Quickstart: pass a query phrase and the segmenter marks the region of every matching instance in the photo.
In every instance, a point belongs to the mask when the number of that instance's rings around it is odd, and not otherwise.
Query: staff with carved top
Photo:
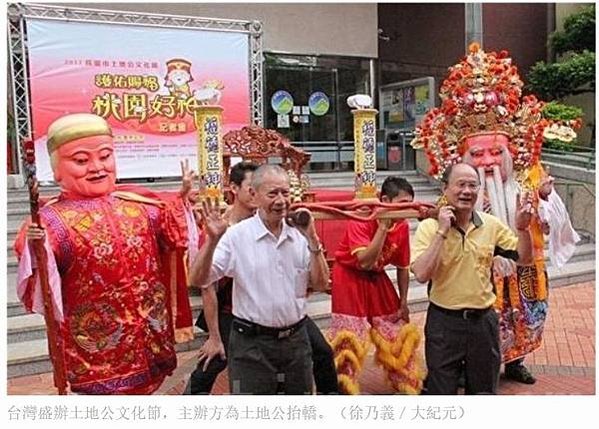
[[[39,240],[32,240],[31,243],[36,258],[39,262],[36,268],[40,283],[44,310],[44,318],[47,330],[48,344],[49,355],[53,366],[54,384],[58,391],[59,395],[66,395],[67,384],[66,379],[65,366],[62,342],[59,335],[55,310],[52,302],[50,286],[48,280],[47,256],[43,241]],[[29,193],[30,211],[32,223],[36,225],[40,225],[39,205],[39,193],[36,175],[34,141],[33,139],[25,139],[22,143],[23,160],[26,174]],[[38,230],[32,230],[32,238],[38,238],[35,235]]]

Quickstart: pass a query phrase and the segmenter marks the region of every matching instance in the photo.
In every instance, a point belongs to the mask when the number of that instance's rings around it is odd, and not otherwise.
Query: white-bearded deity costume
[[[532,96],[522,96],[523,83],[506,51],[485,53],[477,44],[472,44],[465,58],[449,69],[449,75],[442,85],[440,91],[441,107],[430,110],[416,131],[416,136],[412,144],[416,148],[423,148],[431,165],[429,173],[439,180],[447,166],[460,162],[467,162],[477,168],[481,182],[477,209],[491,213],[515,230],[515,212],[520,192],[532,193],[535,214],[530,226],[534,250],[534,266],[520,266],[500,257],[494,257],[494,283],[497,299],[494,306],[500,317],[500,336],[503,363],[518,361],[541,345],[543,329],[548,309],[548,284],[544,253],[545,241],[543,229],[549,224],[549,254],[554,265],[560,267],[571,257],[579,237],[573,229],[563,203],[555,191],[545,195],[540,191],[547,176],[539,162],[544,130],[553,124],[540,115],[544,104]]]

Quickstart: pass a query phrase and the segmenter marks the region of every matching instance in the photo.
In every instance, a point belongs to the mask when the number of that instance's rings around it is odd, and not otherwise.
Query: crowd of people
[[[442,107],[428,114],[414,142],[423,146],[431,164],[431,175],[440,179],[442,195],[435,215],[419,223],[411,246],[409,221],[388,219],[349,222],[330,269],[312,214],[302,208],[310,222],[296,224],[290,214],[290,183],[286,171],[277,165],[234,164],[230,173],[232,201],[224,213],[219,203],[206,198],[199,202],[192,191],[195,174],[182,162],[182,186],[178,192],[158,194],[141,188],[117,186],[112,130],[104,119],[90,114],[70,114],[55,121],[48,130],[48,150],[60,195],[46,202],[40,211],[41,225],[26,222],[17,239],[19,296],[28,309],[43,313],[37,264],[30,244],[41,241],[46,251],[51,295],[70,392],[83,394],[152,394],[176,367],[175,342],[193,337],[187,286],[201,290],[203,309],[195,325],[208,333],[184,393],[209,394],[218,375],[227,367],[230,394],[359,394],[359,378],[370,344],[375,345],[375,359],[397,393],[456,394],[462,383],[466,394],[495,394],[502,362],[506,377],[527,384],[536,380],[523,363],[524,357],[540,346],[547,309],[548,284],[543,253],[545,236],[562,244],[550,246],[554,258],[562,264],[571,256],[578,237],[571,226],[560,200],[552,186],[553,178],[543,171],[538,160],[536,117],[526,118],[522,112],[534,112],[538,102],[530,98],[506,107],[496,100],[520,99],[520,85],[506,59],[473,47],[461,66],[471,71],[446,81],[441,89]],[[423,334],[410,320],[408,301],[410,269],[417,281],[428,284],[429,302]],[[307,314],[307,299],[313,291],[332,294],[331,326],[324,335]],[[382,203],[412,202],[416,194],[406,179],[392,175],[385,180],[378,195]],[[389,264],[396,267],[398,291],[384,270]],[[516,183],[515,170],[529,172],[525,182]],[[530,156],[514,157],[514,146]],[[424,333],[424,360],[418,346]],[[187,270],[179,270],[188,254]]]

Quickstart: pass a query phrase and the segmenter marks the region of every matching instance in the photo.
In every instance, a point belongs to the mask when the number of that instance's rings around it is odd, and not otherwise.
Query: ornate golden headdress
[[[501,133],[509,137],[509,149],[513,158],[515,170],[523,170],[535,164],[539,158],[543,137],[543,130],[549,123],[541,117],[542,103],[533,96],[521,97],[523,83],[507,51],[485,53],[475,42],[469,48],[469,54],[458,63],[449,69],[449,76],[444,81],[440,89],[441,106],[428,112],[420,126],[415,131],[416,136],[412,142],[413,148],[424,148],[431,165],[429,173],[436,178],[440,178],[447,166],[460,162],[465,150],[464,139],[472,135]]]

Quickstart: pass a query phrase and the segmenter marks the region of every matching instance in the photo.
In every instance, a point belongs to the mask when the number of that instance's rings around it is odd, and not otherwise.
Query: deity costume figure
[[[25,222],[14,245],[19,258],[18,295],[28,311],[44,313],[35,257],[27,239],[44,239],[51,293],[68,383],[72,392],[83,394],[148,394],[154,392],[176,367],[175,338],[186,340],[193,339],[191,314],[185,283],[176,279],[184,270],[176,258],[182,256],[190,246],[197,249],[197,231],[193,215],[187,206],[187,195],[183,193],[164,198],[145,190],[127,186],[125,191],[117,189],[112,129],[104,119],[92,114],[74,114],[59,118],[49,127],[47,145],[56,182],[60,185],[61,195],[50,200],[40,209],[41,227]]]
[[[502,360],[506,364],[506,377],[525,383],[534,383],[535,379],[522,364],[523,358],[541,345],[543,329],[548,309],[548,284],[545,262],[545,233],[549,234],[549,253],[554,265],[561,267],[572,255],[579,237],[573,229],[563,203],[557,193],[552,191],[553,178],[546,174],[539,161],[544,132],[553,124],[540,115],[544,104],[531,95],[522,97],[523,83],[507,52],[485,52],[476,44],[472,44],[465,58],[449,69],[449,75],[442,85],[440,91],[441,107],[430,110],[416,131],[416,136],[412,144],[416,148],[423,148],[431,165],[429,173],[439,180],[447,166],[460,162],[469,163],[477,169],[481,184],[476,209],[491,213],[515,231],[515,212],[521,192],[532,193],[535,214],[530,226],[534,250],[534,266],[517,266],[512,262],[496,255],[493,262],[496,302],[494,306],[500,317],[500,333]]]

